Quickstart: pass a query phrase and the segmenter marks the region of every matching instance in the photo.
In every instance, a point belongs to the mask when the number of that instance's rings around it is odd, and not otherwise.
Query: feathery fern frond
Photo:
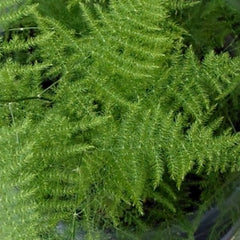
[[[114,227],[126,228],[132,226],[138,229],[147,212],[148,204],[153,202],[159,211],[158,220],[169,219],[180,210],[177,193],[181,188],[187,174],[219,174],[239,171],[239,134],[234,134],[229,130],[224,109],[229,98],[234,98],[239,85],[238,59],[231,60],[227,55],[217,56],[210,52],[201,63],[195,56],[191,48],[185,49],[183,38],[186,33],[169,18],[169,8],[162,0],[138,1],[125,0],[121,1],[112,0],[103,12],[101,5],[80,4],[84,20],[90,30],[88,34],[78,39],[73,31],[57,20],[40,14],[36,10],[30,11],[38,28],[37,36],[25,38],[15,32],[10,40],[3,40],[0,47],[2,62],[0,68],[0,81],[3,87],[0,91],[1,130],[7,139],[1,138],[3,151],[1,165],[8,164],[0,174],[10,186],[1,185],[1,192],[13,188],[11,177],[16,180],[16,186],[26,199],[22,206],[18,204],[22,196],[13,200],[19,207],[19,211],[24,211],[30,195],[33,200],[33,229],[31,233],[40,236],[42,232],[46,232],[62,220],[69,222],[78,218],[87,231],[93,234],[94,229]],[[127,216],[127,212],[131,213],[131,220],[124,225],[120,220]],[[6,152],[8,142],[12,145],[12,152]],[[8,205],[9,196],[6,196],[4,206]],[[16,56],[23,56],[20,61]],[[8,109],[9,104],[15,108]],[[40,226],[37,232],[36,223]]]

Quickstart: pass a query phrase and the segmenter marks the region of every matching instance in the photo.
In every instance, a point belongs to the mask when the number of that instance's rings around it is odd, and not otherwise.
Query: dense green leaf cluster
[[[191,25],[184,15],[202,6],[193,1],[187,4],[183,1],[142,0],[81,1],[59,1],[56,12],[52,11],[50,1],[25,1],[10,0],[0,3],[0,26],[3,30],[0,42],[0,153],[0,181],[0,221],[2,225],[0,235],[5,239],[45,239],[47,232],[52,231],[59,222],[64,221],[72,224],[71,236],[73,240],[77,223],[87,232],[87,237],[96,239],[96,229],[109,229],[114,228],[120,232],[129,230],[143,231],[159,222],[167,222],[181,217],[186,211],[185,206],[191,203],[184,192],[189,175],[203,177],[201,205],[206,206],[210,195],[209,186],[221,184],[221,176],[225,177],[240,170],[239,155],[240,151],[238,130],[236,125],[238,116],[240,72],[238,67],[240,63],[239,57],[230,58],[228,53],[217,55],[214,49],[218,44],[208,45],[208,51],[203,50],[204,56],[196,55],[197,42],[190,43],[190,38],[195,37],[200,41],[203,35],[199,37],[191,29],[195,28],[196,21]],[[152,204],[156,213],[153,220],[148,206]],[[183,21],[178,14],[180,10]],[[68,8],[63,6],[68,2]]]

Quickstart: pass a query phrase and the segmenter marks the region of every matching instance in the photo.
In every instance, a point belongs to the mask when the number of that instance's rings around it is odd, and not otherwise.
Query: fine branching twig
[[[0,99],[0,103],[9,103],[18,102],[32,100],[40,100],[45,101],[52,102],[52,100],[48,98],[39,96],[35,96],[31,97],[27,97],[12,99]]]

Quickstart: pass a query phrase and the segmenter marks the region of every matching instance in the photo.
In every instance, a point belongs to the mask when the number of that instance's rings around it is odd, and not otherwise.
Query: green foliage
[[[178,23],[180,23],[187,31],[188,29],[189,34],[185,39],[185,44],[192,45],[196,54],[200,59],[204,58],[204,55],[208,53],[214,48],[217,52],[230,52],[231,56],[235,56],[239,54],[239,17],[238,4],[236,1],[226,0],[215,0],[211,1],[207,0],[200,1],[193,1],[194,7],[190,8],[182,5],[181,3],[186,1],[172,1],[177,2],[176,6],[172,10],[172,15]],[[187,9],[182,10],[183,6]]]
[[[0,6],[0,12],[13,7],[14,11],[0,18],[0,26],[5,30],[0,45],[0,85],[0,106],[1,116],[0,120],[1,180],[0,191],[2,216],[10,216],[0,231],[4,239],[43,239],[61,220],[73,225],[71,235],[74,240],[76,222],[86,231],[89,239],[97,238],[97,229],[109,229],[113,227],[120,233],[127,234],[130,228],[139,233],[153,226],[158,222],[169,222],[182,218],[186,211],[182,199],[186,196],[183,190],[186,183],[188,174],[208,176],[202,188],[203,196],[199,204],[206,206],[209,194],[207,189],[215,178],[214,184],[220,184],[220,175],[228,176],[240,170],[239,155],[239,143],[240,137],[234,126],[237,120],[236,109],[230,109],[229,103],[234,102],[234,108],[238,106],[240,73],[238,69],[240,58],[231,59],[228,54],[216,55],[213,50],[208,52],[200,63],[194,52],[195,46],[187,48],[186,41],[190,35],[183,27],[189,30],[188,20],[180,27],[176,22],[177,17],[171,17],[172,11],[197,11],[199,6],[193,1],[189,4],[173,1],[167,4],[161,0],[143,0],[101,1],[99,5],[92,1],[69,1],[69,8],[63,6],[66,1],[60,1],[56,12],[51,9],[52,4],[48,1],[22,1],[18,8],[14,7],[19,1],[10,0]],[[207,46],[212,50],[217,44],[213,43]],[[17,231],[9,231],[11,227]]]

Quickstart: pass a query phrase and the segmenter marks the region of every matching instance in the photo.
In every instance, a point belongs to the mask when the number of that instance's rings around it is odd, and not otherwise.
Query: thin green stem
[[[40,96],[47,91],[60,81],[62,79],[60,79],[56,81],[50,85],[50,86],[45,89],[39,94],[38,95],[39,98],[43,98]]]
[[[15,126],[15,120],[12,107],[12,103],[11,102],[8,104],[11,116],[13,125]],[[20,143],[18,134],[16,131],[16,141],[18,145]]]
[[[74,211],[72,220],[72,224],[71,228],[72,226],[71,233],[71,240],[75,240],[76,225],[76,221],[77,213],[75,212]]]
[[[5,31],[5,32],[8,31],[21,31],[28,30],[41,29],[38,27],[21,27],[19,28],[11,28]],[[54,30],[54,28],[47,28],[50,30]]]
[[[30,100],[40,100],[45,101],[52,102],[52,100],[44,97],[42,97],[39,95],[37,96],[32,97],[28,97],[13,99],[0,99],[0,103],[7,103],[9,104],[14,102],[18,102]]]

